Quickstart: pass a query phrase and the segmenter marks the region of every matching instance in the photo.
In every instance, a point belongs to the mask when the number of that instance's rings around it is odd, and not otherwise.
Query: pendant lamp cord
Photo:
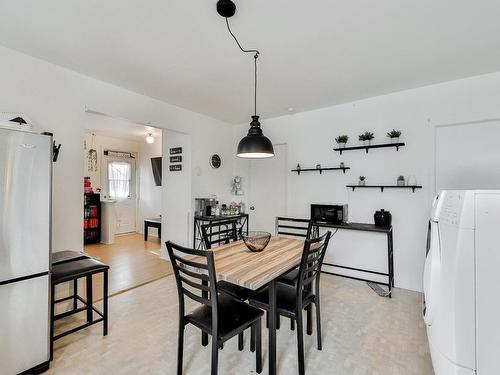
[[[254,53],[254,115],[257,115],[257,60],[260,54],[259,50],[253,49],[244,49],[232,31],[229,24],[228,18],[227,17],[225,18],[226,22],[227,28],[231,36],[232,36],[240,50],[245,53]]]

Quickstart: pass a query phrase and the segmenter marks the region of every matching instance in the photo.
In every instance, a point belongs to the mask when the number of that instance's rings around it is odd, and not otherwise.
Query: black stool
[[[51,310],[50,345],[51,361],[53,357],[53,343],[58,339],[100,322],[103,322],[103,336],[107,336],[108,324],[108,272],[109,266],[94,259],[90,258],[76,258],[76,260],[53,264],[52,268],[51,285]],[[87,322],[84,324],[57,335],[54,334],[54,329],[55,321],[84,311],[87,311]],[[93,295],[92,276],[98,273],[103,273],[103,312],[99,311],[93,304]],[[55,289],[56,285],[73,280],[74,286],[73,295],[55,301]],[[73,307],[71,310],[55,315],[55,304],[73,299]],[[84,277],[86,278],[86,300],[80,297],[77,290],[78,280]],[[93,312],[97,313],[100,317],[97,319],[93,319]],[[82,307],[78,307],[78,300],[85,305]]]

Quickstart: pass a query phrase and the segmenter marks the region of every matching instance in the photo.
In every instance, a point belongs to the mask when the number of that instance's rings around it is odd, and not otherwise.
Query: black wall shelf
[[[356,188],[377,188],[381,190],[382,193],[386,188],[391,189],[411,189],[414,193],[416,189],[420,189],[423,187],[420,185],[407,185],[403,186],[391,185],[346,185],[346,187],[351,188],[352,188],[353,192]]]
[[[399,151],[399,147],[401,147],[405,146],[405,142],[399,142],[397,143],[377,144],[365,146],[355,146],[339,148],[334,148],[334,151],[339,151],[341,156],[343,151],[358,150],[362,150],[362,149],[366,150],[366,153],[368,153],[369,149],[380,148],[388,148],[392,147],[396,148],[396,151]]]
[[[320,174],[322,174],[322,170],[323,171],[342,170],[345,175],[346,170],[348,170],[351,168],[349,167],[330,167],[326,168],[308,168],[294,169],[290,171],[295,172],[297,172],[298,175],[303,172],[308,172],[319,171]]]

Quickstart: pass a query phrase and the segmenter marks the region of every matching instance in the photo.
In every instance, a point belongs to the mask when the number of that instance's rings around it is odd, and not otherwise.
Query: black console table
[[[193,234],[193,249],[206,249],[204,243],[201,229],[201,225],[211,223],[215,223],[230,220],[237,220],[238,232],[242,227],[242,230],[248,233],[249,227],[249,214],[239,214],[237,215],[230,215],[208,216],[198,216],[198,215],[194,217]]]
[[[318,236],[319,227],[359,231],[382,233],[386,234],[387,238],[387,251],[388,273],[384,273],[376,271],[369,270],[323,262],[323,264],[334,267],[355,271],[376,275],[379,275],[387,277],[388,283],[383,283],[367,279],[350,276],[325,271],[321,271],[325,273],[348,278],[363,281],[380,284],[389,287],[389,292],[388,297],[391,298],[391,292],[394,285],[394,270],[393,247],[393,230],[392,226],[388,227],[378,227],[373,224],[361,223],[331,224],[317,222],[313,222],[312,225],[314,230],[314,234]]]
[[[148,241],[148,237],[149,227],[153,227],[158,229],[158,237],[161,241],[161,216],[160,218],[146,219],[144,221],[144,241]]]

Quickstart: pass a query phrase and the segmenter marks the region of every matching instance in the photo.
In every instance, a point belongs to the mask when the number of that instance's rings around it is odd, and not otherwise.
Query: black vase
[[[392,216],[390,212],[383,209],[379,210],[381,211],[376,211],[374,215],[374,221],[376,226],[383,227],[387,227],[391,226],[392,220]]]

